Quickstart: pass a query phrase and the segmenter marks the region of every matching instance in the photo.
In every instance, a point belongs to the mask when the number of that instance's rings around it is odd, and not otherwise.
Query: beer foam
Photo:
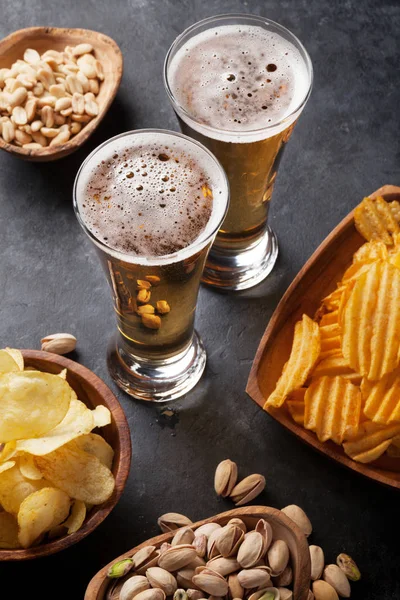
[[[168,80],[170,89],[175,99],[185,113],[178,112],[182,119],[199,132],[223,141],[246,142],[267,138],[270,134],[257,135],[256,130],[278,126],[270,135],[274,135],[288,126],[297,116],[291,117],[302,104],[308,93],[311,81],[311,75],[304,58],[297,47],[277,33],[254,25],[222,25],[202,32],[187,40],[170,60],[168,66]],[[255,132],[254,137],[239,135],[246,132]],[[220,130],[216,132],[205,131],[207,126]]]
[[[120,255],[142,258],[136,262],[146,263],[147,258],[171,255],[188,248],[196,242],[206,242],[208,237],[217,228],[225,210],[227,199],[225,176],[214,158],[200,146],[185,138],[166,132],[156,132],[144,130],[123,135],[111,140],[92,153],[82,167],[75,184],[75,197],[81,219],[95,239]]]

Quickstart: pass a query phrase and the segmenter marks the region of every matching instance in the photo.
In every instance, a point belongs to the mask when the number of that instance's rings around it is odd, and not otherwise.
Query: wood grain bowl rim
[[[354,221],[354,208],[328,235],[316,249],[295,277],[280,300],[269,322],[261,339],[249,374],[246,392],[262,409],[266,399],[263,395],[258,382],[258,376],[261,363],[267,344],[275,329],[276,324],[284,307],[304,276],[319,260],[324,251],[336,237],[350,227]],[[365,464],[354,461],[332,442],[321,443],[313,432],[306,430],[292,420],[284,420],[279,409],[269,408],[266,412],[279,423],[303,442],[335,462],[383,485],[396,489],[400,489],[400,478],[396,479],[391,475],[392,471],[381,467],[375,462]],[[382,195],[388,202],[400,198],[400,187],[391,185],[384,185],[368,196],[374,198]]]
[[[72,137],[68,142],[52,147],[48,146],[42,150],[36,149],[29,149],[6,143],[0,135],[0,148],[17,157],[28,160],[45,162],[62,158],[79,149],[94,132],[108,111],[118,91],[123,73],[123,55],[117,43],[110,37],[100,32],[88,29],[76,28],[42,27],[30,27],[17,30],[0,40],[0,50],[14,46],[20,41],[18,38],[40,34],[49,38],[64,35],[84,38],[88,42],[95,39],[99,40],[113,52],[116,60],[113,71],[116,76],[115,82],[107,92],[107,98],[100,110],[98,115],[83,127],[80,132]]]
[[[306,537],[299,527],[284,513],[278,509],[266,506],[249,506],[234,509],[220,513],[211,517],[192,523],[191,528],[196,529],[205,524],[216,521],[224,523],[233,518],[262,518],[264,517],[272,523],[277,522],[285,528],[290,531],[293,536],[298,554],[298,573],[295,575],[298,582],[296,600],[307,600],[308,593],[310,582],[310,559],[308,542]],[[117,557],[111,561],[95,574],[89,583],[83,600],[97,600],[104,599],[104,593],[107,588],[104,582],[109,581],[107,577],[107,572],[110,566],[119,560],[130,557],[135,554],[142,548],[149,545],[153,545],[159,547],[162,543],[170,541],[177,531],[173,531],[150,538]]]
[[[124,489],[129,474],[131,459],[131,441],[128,423],[122,407],[109,387],[94,373],[86,367],[68,358],[50,353],[37,350],[28,350],[21,350],[28,367],[32,363],[37,364],[43,362],[54,365],[54,371],[46,371],[57,373],[66,368],[68,380],[68,371],[82,381],[84,386],[88,386],[95,390],[100,401],[99,404],[103,404],[110,410],[119,439],[119,455],[112,469],[115,480],[115,488],[111,497],[103,504],[93,507],[81,528],[75,533],[58,538],[53,541],[25,549],[0,549],[0,561],[17,561],[33,559],[50,555],[65,549],[79,542],[97,528],[105,519],[115,507]]]

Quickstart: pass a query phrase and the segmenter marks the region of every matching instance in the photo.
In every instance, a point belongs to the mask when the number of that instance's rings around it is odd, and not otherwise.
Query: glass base
[[[242,290],[250,288],[256,285],[266,278],[274,267],[278,253],[278,244],[276,236],[268,225],[264,234],[257,242],[246,250],[234,253],[226,250],[213,247],[211,248],[202,279],[203,283],[222,289],[229,290]]]
[[[161,359],[151,360],[132,355],[128,352],[120,334],[115,334],[110,341],[107,354],[107,362],[110,375],[118,386],[129,395],[137,399],[153,402],[167,402],[175,399],[185,394],[197,384],[204,370],[206,362],[206,352],[201,339],[195,330],[191,343],[184,351],[168,359]]]

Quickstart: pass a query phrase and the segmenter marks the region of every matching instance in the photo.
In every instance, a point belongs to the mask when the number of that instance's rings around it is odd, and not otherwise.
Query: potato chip
[[[52,482],[54,486],[65,491],[72,498],[96,505],[105,502],[111,495],[114,489],[114,479],[110,470],[100,462],[98,458],[80,449],[76,442],[70,442],[51,453],[36,458],[36,463],[46,479]]]
[[[75,441],[79,448],[84,451],[97,457],[100,461],[100,462],[111,470],[114,455],[114,451],[110,445],[106,441],[103,437],[97,434],[90,433],[90,434],[83,435],[75,439]]]
[[[339,307],[342,295],[345,290],[346,286],[340,284],[337,288],[322,300],[322,304],[330,311],[336,311]]]
[[[67,529],[68,534],[74,533],[80,529],[86,517],[86,507],[85,503],[80,500],[75,500],[73,505],[69,516],[63,524]]]
[[[20,371],[24,371],[24,359],[22,354],[20,350],[7,347],[7,348],[4,349],[14,360],[18,366]]]
[[[341,340],[340,335],[341,331],[340,327],[338,323],[334,323],[329,325],[320,326],[320,341],[321,355],[326,356],[336,352],[333,351],[341,351]]]
[[[339,376],[333,377],[324,376],[312,382],[305,395],[305,404],[304,427],[316,432],[318,438],[322,443],[330,439],[339,445],[349,436],[357,432],[360,417],[361,405],[361,394],[359,389],[347,380]]]
[[[103,427],[111,423],[111,414],[108,408],[102,405],[98,405],[92,412],[94,420],[95,427]]]
[[[0,462],[4,462],[12,458],[16,455],[17,451],[16,445],[17,445],[15,441],[10,441],[5,444],[0,454]]]
[[[287,403],[288,410],[294,421],[298,424],[304,426],[304,411],[305,409],[304,398],[307,388],[301,388],[294,391],[287,397],[286,405]]]
[[[0,464],[0,473],[7,470],[11,468],[16,464],[15,461],[7,461]]]
[[[379,458],[388,448],[392,442],[393,438],[400,434],[400,424],[386,426],[379,425],[368,420],[367,422],[360,424],[359,430],[355,436],[351,437],[351,439],[343,444],[344,452],[355,461],[363,463],[369,463]]]
[[[79,436],[90,432],[95,427],[93,415],[94,411],[92,411],[83,403],[78,400],[71,400],[68,412],[62,421],[53,429],[41,437],[22,440],[17,441],[17,449],[31,454],[41,456],[49,453]]]
[[[354,253],[353,258],[353,264],[363,265],[367,265],[374,262],[378,260],[387,260],[389,254],[387,246],[383,242],[379,241],[372,241],[364,244]]]
[[[352,368],[357,372],[371,380],[379,379],[396,368],[399,362],[400,344],[400,271],[387,262],[377,262],[372,264],[371,268],[358,279],[352,291],[343,314],[342,325],[342,352]]]
[[[24,371],[3,374],[0,378],[0,440],[4,442],[38,436],[52,429],[63,419],[67,412],[70,400],[70,393],[68,384],[57,376],[36,371]]]
[[[400,232],[399,226],[395,216],[395,211],[390,208],[390,203],[385,202],[382,197],[372,199],[367,197],[357,206],[354,212],[354,220],[356,228],[363,237],[369,241],[374,240],[380,240],[390,247],[393,243],[392,235]]]
[[[338,309],[335,310],[324,314],[319,322],[320,328],[325,326],[327,325],[331,325],[337,323],[338,323]]]
[[[37,467],[34,461],[34,457],[30,454],[24,453],[19,456],[18,462],[21,474],[27,479],[35,481],[39,480],[43,478],[42,474]]]
[[[361,386],[361,390],[362,394],[365,399],[364,414],[371,420],[377,423],[384,424],[400,421],[400,368],[397,368],[396,370],[386,375],[378,381],[372,382],[364,379]]]
[[[22,502],[18,513],[19,541],[22,547],[27,548],[33,544],[42,534],[48,531],[62,522],[67,518],[70,508],[70,500],[67,494],[59,489],[49,487],[45,488],[31,494]]]
[[[18,538],[18,524],[16,518],[12,515],[4,511],[0,513],[0,549],[12,549],[19,548],[20,544]]]
[[[275,389],[264,404],[264,408],[271,406],[278,407],[283,404],[288,394],[294,390],[303,386],[318,358],[320,351],[320,336],[318,324],[311,320],[307,315],[303,315],[302,321],[296,322],[292,350],[288,361],[284,366],[282,374],[278,381]]]
[[[17,372],[21,371],[18,364],[10,354],[10,353],[5,350],[0,350],[0,374],[6,373]]]
[[[43,479],[39,481],[28,480],[21,474],[18,464],[9,469],[0,473],[0,503],[7,512],[17,515],[21,503],[26,497],[44,487],[50,484]]]
[[[346,359],[339,353],[323,359],[316,366],[312,372],[312,378],[314,379],[325,376],[334,377],[339,376],[349,380],[355,385],[359,385],[361,382],[361,376],[355,372],[349,365]]]
[[[58,376],[65,380],[66,380],[67,376],[67,369],[63,369],[59,374],[58,372]]]

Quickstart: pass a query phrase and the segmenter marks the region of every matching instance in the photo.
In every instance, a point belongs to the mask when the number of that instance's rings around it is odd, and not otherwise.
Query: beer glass
[[[195,312],[200,280],[209,250],[227,210],[229,191],[226,175],[215,157],[199,143],[181,134],[157,129],[148,129],[124,133],[108,140],[89,155],[80,168],[74,184],[74,209],[80,225],[94,244],[111,288],[118,329],[108,348],[108,368],[113,379],[125,392],[138,399],[163,402],[177,398],[191,389],[201,377],[206,361],[206,353],[200,337],[194,329]]]
[[[231,14],[208,18],[189,27],[172,44],[165,59],[164,70],[165,89],[176,114],[182,131],[208,147],[226,171],[230,186],[230,204],[228,212],[210,252],[203,277],[205,283],[229,290],[240,290],[252,287],[264,279],[271,271],[277,258],[278,248],[276,236],[267,223],[269,205],[282,155],[295,124],[309,97],[312,85],[312,63],[304,47],[294,35],[282,26],[266,18],[251,15]]]

